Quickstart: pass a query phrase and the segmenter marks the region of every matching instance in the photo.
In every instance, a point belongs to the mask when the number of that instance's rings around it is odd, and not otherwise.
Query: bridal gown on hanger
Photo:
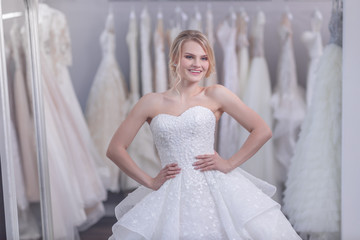
[[[146,122],[139,130],[139,131],[128,148],[127,150],[129,154],[139,167],[147,173],[152,176],[156,176],[160,170],[160,164],[155,149],[152,137],[152,134],[149,126]],[[137,29],[135,12],[131,11],[130,15],[130,19],[129,28],[126,38],[127,46],[128,44],[130,63],[130,92],[128,100],[129,102],[129,111],[131,110],[140,98],[139,92],[140,92],[139,84],[138,71],[138,67],[137,54],[138,50],[137,46],[138,38],[138,31]],[[139,184],[121,171],[120,178],[120,186],[122,191],[128,191],[138,187]]]
[[[247,30],[248,32],[248,26],[249,18],[247,14],[243,8],[238,15],[237,20],[237,29],[238,27],[237,36],[237,48],[238,70],[238,89],[237,94],[241,100],[243,97],[246,87],[248,79],[249,67],[249,44]]]
[[[255,17],[253,23],[251,30],[251,53],[252,57],[250,65],[249,76],[247,86],[243,98],[243,102],[261,116],[270,128],[273,124],[271,105],[271,84],[268,67],[264,54],[264,28],[266,20],[265,15],[262,11],[259,11]],[[278,176],[278,168],[282,166],[274,159],[273,144],[272,138],[253,156],[240,167],[257,177],[263,179],[281,189],[281,182]],[[245,129],[241,127],[240,136],[240,143],[239,148],[245,141],[249,134]],[[282,193],[278,191],[273,198],[280,203]]]
[[[276,188],[238,168],[226,174],[219,171],[207,171],[203,172],[194,169],[195,156],[202,154],[213,154],[216,118],[213,112],[208,108],[200,105],[191,107],[178,116],[163,113],[154,117],[150,124],[156,146],[160,156],[162,166],[176,162],[182,170],[175,178],[167,180],[156,192],[143,186],[137,189],[121,202],[115,209],[117,221],[112,228],[113,234],[109,240],[136,240],[176,240],[180,239],[191,240],[223,240],[227,239],[242,240],[301,240],[280,210],[280,205],[269,197],[274,193]]]
[[[141,49],[140,47],[141,53],[141,77],[142,95],[153,92],[153,82],[151,58],[150,48],[151,40],[151,20],[147,7],[144,7],[144,8],[141,13],[140,20],[141,18],[140,25],[140,43]]]
[[[25,69],[23,67],[23,59],[20,53],[23,52],[20,35],[20,29],[18,24],[15,22],[11,29],[10,36],[11,40],[10,45],[6,45],[6,62],[9,62],[11,54],[14,61],[15,67],[14,79],[13,83],[17,82],[17,85],[9,83],[9,95],[10,109],[16,110],[11,112],[10,132],[11,150],[11,160],[13,161],[16,189],[16,198],[18,215],[19,233],[20,239],[40,239],[40,230],[35,218],[29,206],[29,202],[27,198],[24,174],[24,162],[20,160],[22,156],[18,139],[22,137],[16,131],[14,123],[16,113],[21,114],[21,112],[17,111],[15,103],[20,99],[14,99],[15,87],[20,87],[25,85],[23,74]],[[24,94],[27,94],[25,90],[20,88]],[[18,102],[17,107],[22,107]],[[31,177],[37,178],[39,176],[36,175]],[[19,80],[21,80],[21,85],[19,85]],[[21,108],[20,111],[25,109]]]
[[[294,227],[298,232],[306,234],[312,240],[319,240],[321,239],[332,240],[340,239],[341,205],[340,207],[341,185],[341,114],[342,110],[341,106],[342,80],[342,10],[334,8],[329,25],[330,33],[330,43],[325,47],[324,52],[319,62],[315,82],[311,104],[301,128],[300,136],[295,148],[295,152],[290,165],[284,198],[284,211],[288,216]]]
[[[40,192],[39,187],[37,166],[34,121],[33,123],[32,107],[29,94],[32,90],[27,88],[32,85],[26,82],[31,80],[26,76],[25,54],[22,45],[22,37],[20,27],[19,25],[15,23],[10,30],[10,35],[12,46],[12,54],[14,61],[15,68],[13,84],[14,94],[15,123],[19,142],[19,148],[23,167],[24,181],[27,200],[30,202],[40,202]]]
[[[307,107],[311,106],[311,101],[315,84],[318,65],[321,57],[323,53],[323,47],[322,43],[321,30],[323,19],[322,15],[320,11],[316,10],[313,15],[311,21],[311,31],[304,32],[301,39],[304,43],[307,49],[310,59],[308,66],[306,94],[306,99]]]
[[[165,51],[164,26],[163,19],[163,15],[161,11],[159,11],[157,15],[157,26],[153,36],[153,40],[155,56],[155,91],[158,92],[163,92],[167,90],[168,88],[167,67],[166,62]]]
[[[223,70],[223,85],[227,88],[231,90],[232,92],[237,93],[237,67],[236,44],[236,31],[237,31],[235,23],[236,19],[235,13],[231,12],[229,18],[221,23],[217,31],[217,39],[221,46],[224,53]],[[238,150],[239,135],[238,126],[239,124],[236,120],[226,113],[224,113],[220,119],[219,132],[219,153],[223,158],[228,159],[235,154]]]
[[[281,48],[278,63],[277,76],[277,80],[274,92],[272,96],[272,102],[274,122],[273,136],[275,156],[276,160],[280,162],[282,166],[279,170],[279,175],[281,178],[282,182],[285,182],[287,173],[290,163],[291,158],[293,155],[295,146],[305,114],[306,107],[305,103],[304,90],[298,85],[297,81],[296,64],[294,55],[292,26],[291,25],[292,17],[291,13],[288,12],[283,14],[282,21],[279,28],[279,32],[281,41]],[[282,192],[284,189],[277,189]]]
[[[48,154],[51,196],[55,239],[75,239],[78,234],[76,228],[90,225],[97,221],[104,213],[104,208],[101,201],[105,199],[106,193],[98,174],[90,152],[87,147],[81,126],[74,111],[77,102],[71,97],[72,93],[68,87],[71,83],[66,67],[70,56],[68,52],[70,43],[67,35],[66,20],[62,13],[44,4],[39,4],[39,45],[42,89],[44,100],[44,113],[46,128],[47,150]],[[28,57],[30,52],[26,51]],[[72,106],[69,105],[69,100]]]
[[[214,28],[213,15],[211,7],[211,5],[209,5],[206,14],[206,35],[209,41],[209,43],[212,49],[214,49],[215,39]],[[210,86],[216,84],[217,84],[218,80],[217,79],[217,74],[218,73],[214,72],[206,79],[205,80],[205,86]],[[214,60],[215,62],[215,57]]]
[[[102,50],[102,60],[95,76],[90,92],[87,103],[86,112],[86,117],[91,135],[97,148],[97,149],[106,165],[110,175],[109,176],[110,183],[108,189],[113,192],[119,192],[120,188],[120,182],[119,178],[120,170],[111,160],[106,157],[107,148],[114,133],[121,123],[125,118],[127,110],[127,100],[126,102],[127,87],[122,73],[117,62],[115,54],[115,41],[114,16],[112,12],[110,12],[107,17],[105,28],[100,37],[100,43]]]

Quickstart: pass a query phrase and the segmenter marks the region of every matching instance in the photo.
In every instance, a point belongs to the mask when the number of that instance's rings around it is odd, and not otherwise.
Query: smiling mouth
[[[201,73],[203,71],[199,70],[188,70],[192,73]]]

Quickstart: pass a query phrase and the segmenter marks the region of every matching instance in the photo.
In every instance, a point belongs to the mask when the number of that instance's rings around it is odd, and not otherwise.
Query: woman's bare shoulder
[[[223,96],[228,95],[229,91],[230,93],[231,91],[222,85],[218,84],[214,84],[214,85],[209,86],[205,88],[205,95],[215,100],[216,99],[221,99]]]

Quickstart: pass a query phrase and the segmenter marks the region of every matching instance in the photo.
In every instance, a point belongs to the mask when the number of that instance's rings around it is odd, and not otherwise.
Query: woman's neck
[[[191,83],[187,82],[183,81],[185,82],[181,82],[173,89],[177,96],[179,97],[181,102],[186,102],[189,100],[193,97],[199,94],[203,89],[203,87],[199,86],[198,82]]]

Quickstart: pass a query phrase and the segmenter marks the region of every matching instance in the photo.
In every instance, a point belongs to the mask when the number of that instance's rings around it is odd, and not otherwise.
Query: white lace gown
[[[109,13],[106,22],[105,30],[102,33],[100,37],[100,42],[103,55],[102,60],[95,76],[90,92],[87,103],[86,112],[86,117],[91,135],[103,161],[106,165],[109,173],[109,184],[106,188],[113,192],[118,192],[120,189],[120,181],[119,177],[120,173],[119,169],[111,160],[106,157],[106,152],[111,139],[114,133],[121,123],[125,118],[127,111],[127,104],[126,99],[127,87],[122,73],[117,62],[115,54],[115,40],[114,17],[112,13]]]
[[[152,74],[151,55],[150,51],[151,37],[151,19],[146,6],[142,11],[141,13],[140,20],[141,18],[140,25],[140,43],[141,49],[140,47],[141,53],[141,77],[142,95],[144,95],[148,93],[153,92],[153,83]]]
[[[220,25],[217,31],[217,38],[221,46],[224,53],[223,70],[223,85],[232,91],[236,94],[237,92],[237,67],[236,44],[236,31],[235,20],[236,16],[230,16],[230,24],[228,20],[226,20]],[[239,125],[236,120],[226,113],[224,113],[220,120],[219,129],[219,153],[223,158],[227,159],[229,158],[238,151],[239,134],[238,125]]]
[[[166,62],[165,51],[164,26],[163,19],[163,15],[160,11],[157,15],[157,26],[153,36],[153,40],[155,56],[155,91],[158,92],[163,92],[167,90],[168,88],[167,65]]]
[[[62,13],[44,4],[39,4],[39,50],[40,54],[42,87],[44,102],[44,115],[46,127],[47,150],[48,154],[52,212],[54,227],[54,238],[70,240],[78,237],[77,227],[89,226],[98,220],[104,213],[104,208],[101,201],[105,199],[106,193],[99,176],[87,141],[92,141],[89,132],[85,135],[83,130],[87,128],[83,115],[79,120],[76,110],[80,108],[72,88],[67,69],[67,52],[69,44],[66,20]],[[27,55],[27,61],[30,53],[26,51]]]
[[[274,121],[273,139],[274,143],[276,160],[280,162],[282,166],[279,173],[283,182],[285,182],[287,173],[297,140],[301,125],[305,116],[306,105],[305,103],[304,90],[298,85],[297,81],[296,64],[294,55],[292,25],[291,27],[292,15],[289,13],[284,13],[279,29],[279,31],[281,42],[281,48],[278,63],[277,80],[274,92],[272,96],[272,102]],[[284,189],[279,189],[277,190],[281,191]]]
[[[237,49],[238,71],[238,89],[237,94],[241,100],[243,98],[245,92],[248,79],[250,61],[249,56],[249,44],[247,30],[248,32],[248,24],[249,18],[245,10],[242,10],[238,16],[237,21]]]
[[[210,109],[202,106],[195,106],[188,109],[179,116],[160,114],[153,118],[150,125],[161,160],[162,166],[176,162],[182,170],[176,177],[165,182],[156,192],[142,186],[132,193],[116,207],[115,212],[118,220],[112,228],[113,234],[109,239],[113,240],[117,239],[121,240],[132,239],[176,240],[180,239],[189,240],[223,240],[227,239],[246,240],[250,239],[259,240],[301,240],[280,210],[280,206],[269,197],[274,193],[276,188],[238,168],[227,174],[217,171],[200,172],[192,166],[196,155],[214,153],[214,134],[216,122],[216,117]]]
[[[268,67],[264,54],[264,28],[266,20],[265,15],[262,11],[257,13],[252,26],[250,39],[252,43],[252,57],[250,65],[249,76],[246,89],[243,98],[244,103],[258,113],[271,128],[273,123],[271,104],[271,84]],[[254,156],[244,163],[241,167],[245,170],[257,177],[263,179],[281,189],[282,184],[278,176],[278,170],[281,165],[275,160],[272,139],[270,139]],[[239,148],[245,141],[249,134],[245,129],[241,127],[240,136],[240,143]],[[278,191],[273,198],[280,203],[281,201],[281,192]]]
[[[295,148],[295,152],[291,162],[286,183],[286,189],[284,193],[284,212],[288,215],[296,230],[311,237],[310,239],[318,240],[322,239],[333,240],[340,239],[341,205],[341,176],[341,115],[342,109],[341,104],[342,94],[342,11],[334,11],[331,17],[329,26],[331,34],[330,43],[325,47],[324,52],[320,60],[315,81],[315,86],[311,104],[301,128],[300,136]]]
[[[157,156],[152,138],[152,134],[148,124],[144,124],[140,129],[127,150],[129,154],[136,163],[140,167],[151,176],[156,176],[160,169],[160,164]],[[139,91],[140,93],[139,85],[137,55],[138,50],[137,47],[138,35],[138,31],[136,23],[136,17],[133,10],[130,14],[130,18],[129,29],[126,37],[126,41],[129,49],[130,65],[130,94],[128,100],[128,112],[132,109],[139,99],[140,98]],[[126,191],[132,190],[140,185],[131,178],[121,171],[120,178],[120,186],[121,190]]]
[[[321,57],[323,53],[323,49],[321,31],[322,23],[323,19],[322,15],[320,11],[316,10],[311,20],[311,31],[307,31],[303,33],[301,39],[305,45],[307,49],[310,59],[308,66],[307,80],[306,95],[306,99],[307,107],[310,107],[315,84],[318,65]]]

